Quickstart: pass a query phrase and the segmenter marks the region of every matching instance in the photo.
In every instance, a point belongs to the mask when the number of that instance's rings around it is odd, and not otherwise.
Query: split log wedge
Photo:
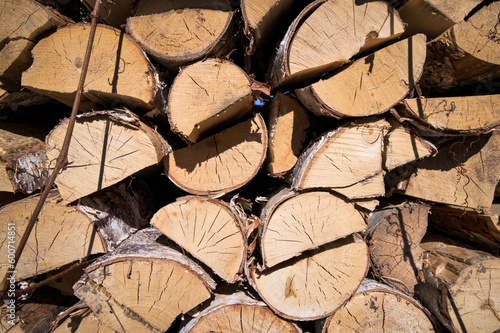
[[[305,88],[296,90],[298,96],[302,103],[319,116],[329,116],[338,118],[345,117],[357,117],[375,115],[385,112],[402,100],[419,80],[422,74],[426,57],[426,38],[422,33],[386,47],[356,61],[338,73],[328,78],[323,78],[319,81]]]
[[[260,333],[269,332],[299,333],[303,331],[297,325],[277,317],[267,306],[264,302],[258,301],[240,292],[229,295],[218,295],[210,305],[184,326],[178,333],[192,333],[215,332],[233,333],[248,332]]]
[[[273,64],[270,82],[272,86],[289,85],[317,77],[322,74],[335,69],[348,62],[353,56],[364,53],[400,36],[404,30],[403,24],[396,11],[386,1],[377,1],[361,2],[353,0],[345,1],[335,1],[317,0],[309,5],[302,11],[289,28],[284,38],[281,42]]]
[[[355,241],[351,238],[336,241],[269,269],[259,272],[254,268],[250,267],[248,271],[249,282],[274,312],[284,318],[301,321],[323,318],[331,314],[349,298],[357,289],[367,274],[369,261],[367,245],[362,241]]]
[[[347,332],[350,331],[359,332],[363,331],[372,332],[405,332],[410,333],[417,332],[422,333],[435,331],[433,323],[430,319],[427,311],[419,302],[403,293],[370,279],[365,279],[358,290],[350,300],[322,323],[321,333]]]
[[[97,109],[112,108],[122,105],[132,109],[145,110],[150,110],[155,107],[162,108],[163,98],[158,75],[142,50],[125,34],[116,29],[103,25],[98,25],[92,51],[88,72],[80,106],[80,111],[89,111]],[[32,50],[33,58],[33,64],[22,76],[22,85],[36,92],[47,95],[67,105],[72,106],[79,80],[90,29],[90,24],[82,24],[67,25],[49,36],[41,40]]]
[[[236,214],[231,209],[229,205],[220,200],[203,197],[188,196],[179,198],[174,202],[160,209],[151,220],[151,224],[197,259],[201,261],[227,282],[232,283],[236,282],[243,269],[247,253],[246,239],[243,225]]]
[[[180,2],[176,0],[138,0],[135,7],[134,11],[134,15],[138,16],[165,12],[173,10],[179,10],[188,8],[197,9],[195,8],[204,9],[208,9],[226,11],[231,11],[231,3],[227,0],[213,0],[209,1],[203,0],[184,0]]]
[[[157,132],[143,122],[134,114],[125,110],[94,112],[80,115],[76,122],[69,150],[67,168],[60,173],[55,182],[64,200],[70,202],[117,183],[134,173],[161,162],[163,157],[169,152],[170,148]],[[47,158],[53,164],[59,155],[68,124],[68,120],[64,120],[46,137]]]
[[[60,203],[57,191],[53,190],[50,195],[41,213],[39,218],[16,267],[16,282],[27,278],[53,270],[70,263],[83,259],[92,254],[106,252],[106,246],[99,236],[92,222],[83,214],[73,207],[69,207]],[[0,271],[0,275],[4,276],[9,269],[8,257],[11,258],[12,249],[16,248],[28,223],[30,217],[39,199],[39,194],[9,204],[0,208],[0,219],[3,229],[0,242],[3,253]]]
[[[3,88],[11,91],[15,91],[19,89],[21,80],[22,72],[28,69],[32,63],[31,51],[35,45],[32,41],[25,39],[12,40],[0,50],[0,83]]]
[[[411,296],[414,292],[414,288],[418,281],[417,278],[418,272],[421,268],[421,264],[423,252],[419,245],[427,230],[428,218],[430,208],[425,205],[406,202],[398,205],[386,207],[371,214],[369,218],[368,229],[366,238],[370,251],[370,256],[374,271],[375,276],[379,279]]]
[[[426,282],[419,286],[418,293],[423,303],[441,323],[446,329],[452,332],[496,332],[500,326],[500,281],[500,258],[482,252],[439,242],[421,243],[424,250],[423,265],[422,273]]]
[[[492,205],[495,189],[500,179],[500,133],[494,131],[489,134],[469,137],[465,137],[461,140],[453,140],[437,147],[439,151],[435,156],[424,159],[412,169],[410,177],[399,184],[397,188],[407,195],[431,201],[470,208],[478,210],[489,210]]]
[[[202,140],[186,148],[176,150],[165,159],[165,170],[170,180],[180,188],[192,194],[201,195],[219,196],[244,186],[256,175],[262,165],[266,155],[268,135],[264,120],[260,114],[256,114],[255,116],[230,128]]]
[[[469,133],[484,132],[496,127],[500,126],[500,95],[481,95],[477,96],[442,97],[436,98],[405,99],[406,112],[413,118],[422,125],[432,128],[445,133]]]
[[[51,332],[56,333],[86,333],[90,332],[107,333],[112,333],[116,332],[107,327],[101,323],[95,315],[88,309],[84,309],[73,313],[56,328]]]
[[[233,18],[233,11],[226,11],[195,8],[197,9],[186,8],[178,10],[172,10],[165,12],[140,16],[134,16],[127,19],[126,31],[142,48],[146,52],[163,65],[169,68],[176,69],[205,57],[221,57],[227,55],[236,43],[236,23]]]
[[[299,194],[289,189],[284,189],[269,199],[268,203],[264,206],[261,216],[260,242],[262,259],[264,268],[272,267],[293,257],[297,256],[306,251],[358,232],[364,231],[367,226],[365,220],[352,204],[327,191],[319,191],[307,192]]]
[[[269,106],[269,151],[267,163],[267,169],[272,177],[278,177],[282,176],[293,168],[303,148],[309,126],[309,121],[307,111],[301,104],[291,97],[278,92],[272,99]]]
[[[500,77],[500,36],[497,28],[500,24],[498,16],[500,9],[500,3],[496,1],[482,8],[466,21],[459,22],[428,44],[428,60],[425,65],[421,81],[422,88],[426,94],[429,90],[441,93],[454,88],[475,84],[484,81],[490,81]]]
[[[182,254],[161,243],[161,237],[165,237],[156,229],[151,228],[141,230],[125,241],[111,253],[98,259],[91,265],[85,269],[86,274],[74,285],[75,295],[85,302],[97,316],[102,323],[116,332],[153,332],[158,333],[166,331],[177,316],[187,312],[210,297],[212,291],[215,287],[215,283],[202,268]]]
[[[168,101],[168,117],[172,130],[188,142],[197,142],[200,137],[215,133],[232,125],[251,111],[254,105],[254,99],[252,94],[250,78],[240,67],[229,61],[216,59],[208,59],[183,68],[175,79],[169,92]]]

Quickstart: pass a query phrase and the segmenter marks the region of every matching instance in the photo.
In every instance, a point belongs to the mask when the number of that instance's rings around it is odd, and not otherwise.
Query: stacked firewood
[[[0,326],[4,331],[47,332],[358,332],[492,332],[500,330],[500,94],[500,2],[489,0],[408,0],[404,1],[360,0],[209,0],[102,0],[88,71],[67,158],[17,265],[13,292],[2,291],[4,301]],[[89,14],[96,0],[0,0],[0,277],[10,272],[12,242],[17,245],[62,148],[90,33]]]

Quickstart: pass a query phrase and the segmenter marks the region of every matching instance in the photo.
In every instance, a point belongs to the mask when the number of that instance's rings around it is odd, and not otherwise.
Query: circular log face
[[[242,227],[238,219],[225,203],[216,199],[189,196],[181,198],[159,210],[152,218],[151,224],[195,257],[203,262],[225,280],[231,283],[236,281],[237,275],[243,267],[243,262],[246,257],[246,241],[242,231]]]
[[[341,333],[354,331],[375,332],[403,332],[414,333],[434,332],[433,326],[429,319],[420,306],[416,306],[414,301],[406,297],[402,294],[381,290],[356,293],[351,299],[331,316],[327,320],[322,332],[325,333]]]
[[[286,198],[274,208],[269,218],[265,222],[261,243],[264,266],[270,267],[298,255],[307,250],[312,249],[335,240],[366,229],[366,223],[353,205],[339,198],[328,192],[321,192],[317,191],[300,194],[290,198]]]
[[[321,252],[317,251],[313,254],[302,257],[292,263],[288,260],[286,264],[278,265],[259,274],[253,269],[249,274],[253,284],[262,298],[276,313],[285,318],[296,320],[314,320],[328,316],[352,295],[357,289],[368,272],[368,248],[364,242],[350,242],[346,240],[341,240],[323,247]]]

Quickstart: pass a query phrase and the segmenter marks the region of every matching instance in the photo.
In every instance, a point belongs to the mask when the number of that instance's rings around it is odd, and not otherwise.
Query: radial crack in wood
[[[51,332],[58,333],[86,333],[90,332],[107,333],[111,333],[115,332],[101,323],[98,319],[96,315],[94,314],[88,309],[83,310],[73,313],[56,328]]]
[[[323,191],[318,191],[299,193],[290,190],[284,189],[269,199],[261,214],[260,244],[263,263],[264,268],[271,267],[276,265],[309,250],[366,229],[366,222],[353,204],[346,201],[329,192]]]
[[[219,196],[244,186],[256,175],[262,165],[265,158],[267,147],[267,131],[264,120],[260,114],[256,114],[253,118],[249,119],[221,132],[211,136],[186,148],[176,150],[165,159],[165,170],[170,180],[180,188],[192,194],[202,195]]]
[[[220,200],[202,197],[189,196],[182,197],[162,208],[151,218],[151,224],[193,256],[201,261],[209,267],[218,275],[231,284],[236,282],[245,262],[247,251],[246,239],[244,232],[243,224],[227,204]]]
[[[70,202],[112,185],[141,170],[154,165],[158,165],[170,150],[168,145],[155,130],[150,127],[131,112],[124,110],[116,110],[83,114],[77,118],[68,154],[68,162],[65,169],[58,176],[55,182],[64,200]],[[47,157],[52,166],[59,154],[68,124],[68,120],[64,120],[46,137]]]
[[[295,90],[302,103],[319,116],[344,117],[355,117],[375,115],[385,112],[395,105],[406,96],[419,80],[422,74],[426,57],[426,38],[422,33],[386,47],[356,61],[332,76],[323,78],[317,82],[305,88]]]
[[[209,1],[203,0],[185,0],[181,1],[173,0],[138,0],[135,8],[134,9],[134,15],[138,16],[165,12],[173,10],[181,10],[189,8],[194,9],[208,9],[226,11],[231,11],[231,3],[227,0],[213,0]]]
[[[215,59],[208,59],[183,68],[175,79],[169,92],[168,101],[168,116],[172,130],[189,142],[196,142],[202,137],[212,134],[233,124],[251,111],[254,105],[250,79],[242,69],[230,61]]]
[[[150,228],[140,231],[125,241],[111,253],[100,258],[85,270],[86,274],[74,285],[75,295],[84,301],[98,317],[103,324],[117,332],[162,332],[167,330],[178,315],[185,313],[210,297],[211,292],[215,287],[215,283],[202,268],[182,254],[162,244],[161,237],[165,237],[158,230]]]

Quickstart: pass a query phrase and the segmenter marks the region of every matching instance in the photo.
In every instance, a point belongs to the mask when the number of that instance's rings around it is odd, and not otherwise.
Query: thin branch
[[[2,281],[0,288],[0,296],[4,295],[7,289],[7,280],[10,274],[15,274],[15,269],[23,251],[28,239],[41,211],[58,174],[67,163],[67,156],[73,131],[76,121],[76,117],[78,110],[89,65],[91,52],[97,26],[99,9],[101,4],[101,0],[97,0],[92,14],[91,27],[80,78],[68,126],[61,150],[56,162],[55,166],[41,194],[38,202],[35,208],[16,250],[15,255],[14,264],[9,264],[9,268]]]

